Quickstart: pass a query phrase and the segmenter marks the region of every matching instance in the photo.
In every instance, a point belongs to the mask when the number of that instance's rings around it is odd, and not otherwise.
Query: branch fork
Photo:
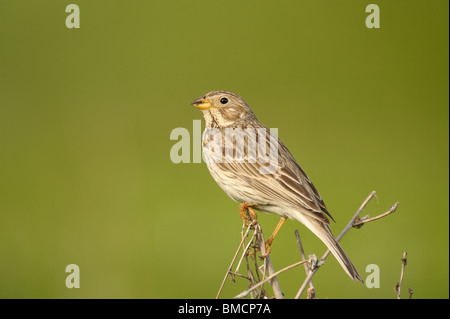
[[[241,239],[236,252],[227,271],[215,299],[219,298],[224,285],[229,276],[234,283],[236,276],[249,280],[249,288],[235,296],[234,298],[244,298],[250,294],[252,298],[268,298],[267,292],[263,287],[266,282],[271,285],[275,298],[280,299],[285,298],[276,276],[286,271],[303,264],[306,273],[306,277],[294,298],[299,299],[308,285],[307,299],[316,299],[316,291],[312,281],[312,277],[323,264],[330,253],[330,249],[326,251],[323,256],[319,259],[313,254],[306,259],[303,247],[297,230],[295,230],[296,239],[300,253],[301,260],[278,271],[275,271],[269,255],[267,251],[261,226],[254,217],[255,214],[250,206],[241,204],[239,208],[244,221],[241,233]],[[344,237],[351,228],[360,228],[365,224],[380,219],[389,215],[396,211],[399,203],[395,203],[389,210],[384,213],[371,218],[367,215],[363,217],[359,217],[361,213],[371,199],[377,195],[374,190],[363,202],[351,219],[347,225],[336,239],[339,241]],[[244,259],[246,264],[247,275],[241,274],[239,270]],[[263,264],[258,267],[258,261],[255,256],[259,250],[262,256]],[[406,264],[406,254],[400,282],[398,285],[398,292],[394,287],[399,297],[404,267]],[[240,252],[241,256],[234,271],[233,266]],[[249,236],[250,229],[254,232],[246,245],[244,242]],[[409,289],[410,297],[413,291]],[[246,223],[246,218],[251,223]]]

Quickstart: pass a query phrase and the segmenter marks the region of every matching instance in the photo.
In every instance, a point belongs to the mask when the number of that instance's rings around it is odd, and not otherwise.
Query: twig
[[[251,225],[249,225],[245,234],[242,238],[237,250],[235,254],[229,267],[228,268],[224,278],[217,294],[216,299],[218,299],[222,290],[226,280],[232,269],[232,267],[236,258],[245,239],[248,235]]]
[[[242,238],[240,243],[217,294],[216,299],[219,297],[228,276],[239,276],[250,280],[249,289],[237,295],[233,298],[243,298],[251,294],[251,297],[261,298],[266,295],[263,285],[268,281],[271,285],[275,297],[280,299],[284,298],[276,276],[283,272],[304,263],[305,271],[307,275],[295,297],[298,300],[308,285],[310,286],[308,290],[308,299],[315,299],[315,289],[311,279],[330,254],[330,250],[327,250],[318,262],[315,255],[307,260],[305,254],[297,229],[295,233],[302,260],[286,267],[279,271],[275,272],[270,257],[266,252],[266,247],[261,226],[254,220],[247,228],[244,235],[244,226],[241,232]],[[347,232],[352,228],[359,228],[369,222],[374,221],[391,214],[396,210],[399,203],[395,203],[388,211],[373,218],[364,217],[360,218],[359,215],[371,199],[377,195],[373,190],[360,206],[349,222],[336,239],[339,242]],[[406,264],[406,251],[405,253],[400,282],[394,289],[398,290],[398,297],[400,294],[401,285],[403,278],[404,267]],[[239,273],[239,269],[244,257],[247,267],[248,276]],[[257,263],[256,253],[259,248],[264,260],[264,263],[260,268]],[[242,255],[234,272],[232,270],[235,261],[242,247],[243,251]],[[248,256],[254,261],[257,278],[255,278],[254,274],[249,264]],[[250,229],[253,229],[253,235],[246,245],[245,240],[248,236]],[[249,249],[254,242],[255,252],[253,255],[249,254]],[[411,298],[413,291],[408,289]],[[259,278],[259,271],[262,275],[262,279]],[[259,292],[253,292],[260,287]],[[306,262],[312,265],[307,266]]]
[[[244,257],[248,251],[252,242],[252,241],[256,236],[256,234],[255,231],[252,237],[249,241],[247,245],[243,251],[243,252],[237,266],[236,267],[236,272],[238,272],[241,264]]]
[[[229,270],[229,274],[241,277],[250,280],[248,281],[252,281],[251,277],[249,276],[244,275],[236,272],[230,271]]]
[[[336,239],[339,242],[348,231],[354,226],[355,222],[359,217],[359,215],[371,199],[376,195],[376,191],[372,191],[370,195],[366,198],[347,225],[339,235]],[[304,291],[309,282],[319,268],[318,267],[310,272],[305,280],[301,286],[294,299],[298,299]],[[319,265],[323,264],[330,253],[330,250],[327,250],[320,260]],[[382,215],[386,216],[393,212],[397,207],[399,203],[398,202],[393,206],[392,206],[390,210]]]
[[[359,215],[368,203],[374,196],[375,198],[376,192],[374,191],[372,191],[370,195],[366,198],[359,208],[350,221],[344,229],[336,239],[338,241],[352,228],[354,224],[356,219],[359,218]],[[327,253],[328,251],[327,257],[330,252],[328,249]]]
[[[249,279],[250,277],[250,282],[249,287],[255,285],[255,281],[255,278],[251,269],[249,266],[248,259],[248,254],[245,256],[246,260],[246,266]],[[252,299],[253,297],[253,293],[251,297]],[[257,283],[259,280],[258,278],[258,281],[256,281]]]
[[[359,221],[355,221],[355,224],[354,222],[353,227],[357,227],[358,228],[362,226],[364,224],[384,217],[391,214],[396,211],[399,202],[397,202],[386,212],[372,218],[364,219],[361,218]]]
[[[266,255],[265,247],[265,243],[261,227],[257,222],[255,225],[248,225],[245,235],[242,230],[242,239],[227,271],[217,294],[216,299],[218,299],[225,283],[229,275],[237,275],[249,279],[253,285],[255,279],[248,265],[248,261],[246,258],[248,276],[243,275],[238,273],[241,264],[244,258],[247,254],[254,239],[261,252],[263,256]],[[275,271],[269,255],[264,257],[264,272],[268,271],[267,272],[269,276],[265,280],[265,273],[263,278],[265,283],[269,277],[269,282],[271,285],[276,298],[279,299],[283,299],[284,297],[282,292],[278,281],[275,275],[273,275]],[[233,273],[232,269],[238,255],[242,247],[243,249],[242,254],[235,271]],[[246,246],[244,243],[245,240],[248,236],[249,232],[252,227],[253,229],[253,234]]]
[[[307,299],[317,299],[315,292],[315,289],[311,287],[307,289]]]
[[[281,273],[295,267],[304,263],[308,262],[307,260],[303,260],[288,266],[270,275],[266,278],[257,284],[253,286],[249,289],[241,293],[234,297],[234,299],[240,299],[245,297],[251,292],[257,288],[261,286],[266,282],[274,278],[280,274]]]
[[[405,267],[407,263],[407,252],[404,252],[403,255],[402,259],[401,257],[402,265],[400,278],[400,282],[396,284],[394,290],[396,291],[397,295],[397,299],[401,299],[401,288],[403,280],[404,273]],[[412,295],[412,289],[410,292],[410,299]]]
[[[295,231],[294,231],[297,243],[302,259],[302,260],[306,260],[306,256],[304,252],[303,246],[301,242],[300,237],[298,230],[299,229],[295,229]],[[307,292],[308,292],[308,299],[316,299],[315,290],[314,285],[312,279],[309,282],[309,287],[310,287]],[[307,277],[309,274],[310,270],[307,263],[304,263],[304,267]]]
[[[284,299],[284,296],[281,290],[281,288],[277,279],[274,275],[275,271],[270,257],[266,252],[266,248],[264,239],[262,231],[260,224],[257,223],[255,226],[255,232],[257,232],[257,236],[256,240],[261,252],[262,256],[264,256],[264,268],[267,272],[270,278],[271,278],[269,282],[275,295],[276,299]]]

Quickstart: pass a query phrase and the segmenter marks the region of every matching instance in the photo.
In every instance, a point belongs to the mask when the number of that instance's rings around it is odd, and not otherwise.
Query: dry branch
[[[234,281],[235,276],[241,277],[250,281],[248,289],[233,298],[244,298],[250,294],[252,298],[258,298],[267,297],[266,293],[263,287],[266,282],[271,285],[275,298],[282,298],[284,297],[277,279],[277,275],[304,263],[306,277],[295,297],[297,300],[301,295],[309,284],[308,295],[308,299],[316,299],[314,286],[311,279],[330,254],[330,250],[326,251],[319,261],[313,254],[307,261],[297,229],[295,232],[297,242],[300,252],[302,260],[275,272],[269,255],[266,254],[266,248],[263,233],[260,225],[254,220],[249,224],[244,234],[244,225],[241,234],[241,241],[223,280],[216,297],[218,299],[228,276]],[[360,228],[365,224],[379,219],[394,213],[398,206],[398,202],[393,205],[388,211],[373,218],[359,216],[370,200],[377,194],[374,190],[364,201],[353,216],[349,222],[336,239],[338,242],[352,228]],[[246,265],[247,275],[240,273],[239,269],[245,260]],[[256,255],[259,251],[262,255],[263,265],[259,266]],[[235,270],[233,272],[233,266],[242,248],[242,254]],[[253,234],[246,245],[245,242],[251,229]],[[400,294],[400,289],[403,276],[403,267],[400,281],[398,295]],[[253,265],[249,262],[249,256],[253,261]],[[409,290],[411,298],[413,290]],[[254,268],[255,274],[252,269],[252,265]]]
[[[402,265],[400,279],[400,281],[395,285],[394,290],[395,290],[397,295],[397,299],[401,299],[401,288],[403,280],[404,272],[407,262],[407,252],[404,252],[402,258],[401,257]],[[411,299],[412,294],[412,290],[410,289],[409,288],[409,292],[410,294],[409,299]]]
[[[240,243],[236,252],[228,269],[217,294],[216,299],[218,299],[222,290],[226,280],[229,274],[232,273],[232,268],[235,260],[243,244],[246,237],[247,237],[250,230],[250,225],[249,225],[245,234],[246,235],[243,235]]]
[[[262,256],[266,256],[263,258],[264,262],[264,271],[266,271],[270,277],[269,282],[275,295],[276,299],[284,299],[284,296],[282,292],[278,281],[276,277],[274,268],[269,255],[267,255],[265,242],[261,226],[257,223],[255,226],[255,231],[257,235],[256,238],[256,244],[259,248],[261,252]]]
[[[359,215],[371,199],[377,194],[374,190],[364,201],[354,215],[350,221],[344,229],[336,239],[339,242],[347,232],[353,227],[358,226],[360,222],[354,223],[359,219]],[[309,282],[314,275],[318,271],[318,267],[311,271],[301,286],[295,297],[297,300],[301,296]],[[382,217],[386,216],[394,212],[397,208],[399,203],[397,202],[386,212],[376,217],[379,218],[373,218],[370,220],[376,220]],[[332,253],[328,249],[319,261],[319,266],[323,264],[330,253]],[[366,222],[370,221],[367,218]]]
[[[300,236],[297,228],[296,230],[294,231],[297,243],[302,259],[302,260],[306,260],[306,256],[304,252],[303,246],[301,242]],[[315,290],[314,285],[312,279],[309,282],[308,296],[307,299],[316,299]],[[310,272],[310,267],[309,269],[308,264],[304,263],[304,267],[306,274],[306,276],[308,276]]]
[[[248,256],[253,240],[257,249],[260,250],[264,258],[264,263],[263,282],[269,282],[277,299],[283,299],[284,297],[278,281],[276,277],[274,268],[269,255],[266,256],[264,236],[260,225],[256,222],[248,225],[246,232],[242,234],[241,241],[223,280],[216,297],[217,300],[229,275],[235,275],[249,279],[253,285],[255,282],[255,278],[249,267],[248,261],[246,258],[248,276],[243,275],[238,272],[244,257]],[[242,247],[244,247],[242,254],[235,271],[232,271],[234,263]],[[248,236],[250,229],[253,229],[253,235],[245,247],[244,246],[244,241]],[[259,279],[259,275],[257,271],[258,280]],[[268,276],[266,278],[266,271]],[[256,255],[256,250],[254,252]]]
[[[412,298],[413,290],[410,288],[408,288],[409,295],[409,299],[411,299]]]
[[[288,266],[274,273],[268,277],[249,289],[241,293],[234,297],[234,299],[239,299],[244,298],[252,291],[260,286],[261,286],[266,282],[273,279],[274,278],[281,273],[297,266],[308,262],[307,260],[303,260]]]

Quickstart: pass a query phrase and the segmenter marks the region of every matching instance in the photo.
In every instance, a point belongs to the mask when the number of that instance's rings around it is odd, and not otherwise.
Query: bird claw
[[[263,254],[261,254],[260,259],[262,260],[266,258],[271,252],[271,249],[269,244],[268,243],[267,241],[265,244],[266,248],[265,246],[265,253]]]
[[[248,203],[244,202],[239,205],[239,209],[241,218],[243,221],[245,225],[245,227],[252,227],[256,225],[257,223],[257,215],[251,207],[252,207],[252,205]],[[264,259],[270,254],[271,250],[270,246],[273,240],[274,234],[273,234],[269,240],[265,242],[265,252],[259,258]],[[252,247],[255,249],[252,251],[248,252],[248,256],[255,255],[259,251],[261,251],[261,249],[257,247]]]
[[[249,225],[253,227],[257,222],[257,215],[253,210],[251,207],[252,205],[247,203],[243,203],[239,205],[239,209],[241,218],[243,221],[245,225],[245,227],[248,227]],[[249,223],[246,221],[250,221],[250,223]]]
[[[261,256],[264,258],[271,253],[271,242],[267,241],[265,243],[265,253]]]

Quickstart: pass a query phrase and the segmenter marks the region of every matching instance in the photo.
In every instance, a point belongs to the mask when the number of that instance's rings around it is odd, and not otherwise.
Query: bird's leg
[[[270,237],[266,242],[265,244],[266,248],[266,252],[265,255],[267,255],[271,252],[271,248],[270,247],[276,235],[280,229],[287,218],[288,217],[281,217],[281,218],[275,229]]]
[[[239,209],[241,218],[245,224],[246,227],[250,226],[249,225],[253,226],[256,224],[257,220],[257,216],[256,214],[251,207],[252,205],[244,202],[239,205]],[[246,221],[251,221],[251,223],[250,224]]]

